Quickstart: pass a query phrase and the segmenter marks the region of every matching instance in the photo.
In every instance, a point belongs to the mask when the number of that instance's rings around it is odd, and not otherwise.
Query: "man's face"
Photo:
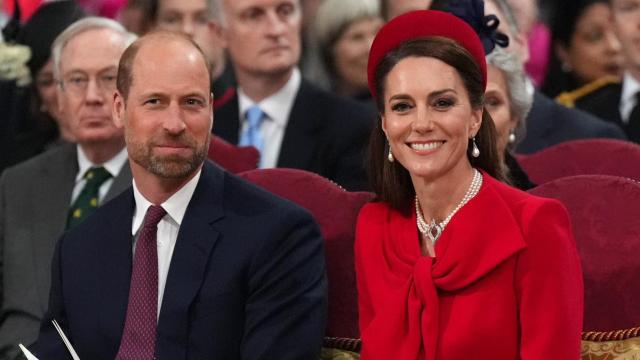
[[[115,88],[119,59],[125,48],[125,43],[122,35],[113,30],[103,28],[87,30],[73,37],[62,50],[60,61],[60,75],[62,84],[58,89],[58,99],[61,116],[65,118],[73,135],[79,144],[87,144],[105,142],[110,142],[122,138],[122,130],[116,127],[112,119],[112,98]]]
[[[640,0],[612,0],[612,9],[615,29],[622,47],[623,54],[625,58],[625,66],[635,73],[640,73]]]
[[[174,39],[158,38],[150,40],[140,48],[132,66],[133,81],[126,99],[116,92],[114,118],[119,126],[124,126],[126,143],[134,175],[142,173],[165,179],[182,179],[187,178],[200,168],[206,156],[210,139],[213,117],[212,99],[206,65],[200,53],[190,45]]]
[[[300,40],[301,10],[298,0],[223,0],[224,19],[222,29],[222,34],[234,63],[236,71],[254,76],[270,76],[289,73],[299,61],[301,47]]]
[[[155,28],[165,30],[183,32],[192,38],[203,51],[206,55],[213,68],[222,61],[224,54],[222,44],[220,38],[218,37],[211,19],[211,11],[207,6],[207,0],[160,0],[158,3],[158,10]]]
[[[410,11],[419,10],[424,10],[428,9],[431,4],[432,0],[382,0],[386,2],[387,8],[387,12],[386,16],[388,20],[405,13]]]

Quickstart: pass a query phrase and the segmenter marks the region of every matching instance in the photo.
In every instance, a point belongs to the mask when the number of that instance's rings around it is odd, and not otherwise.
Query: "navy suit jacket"
[[[376,113],[364,104],[343,98],[315,87],[303,79],[295,98],[282,142],[277,167],[297,168],[313,172],[325,177],[352,191],[368,189],[364,161],[364,155],[372,127],[376,120]],[[238,98],[236,96],[215,111],[213,133],[233,144],[238,144],[240,128]]]
[[[517,146],[516,152],[527,154],[532,153],[565,141],[592,138],[610,138],[626,140],[624,132],[617,126],[578,109],[571,109],[557,103],[536,90],[532,108],[526,120],[526,135],[522,142]]]
[[[182,222],[171,261],[158,322],[156,352],[156,359],[314,359],[318,357],[324,333],[327,301],[327,290],[322,237],[310,214],[293,204],[241,180],[209,163],[205,163],[202,174]],[[42,359],[69,359],[66,349],[50,323],[54,318],[59,322],[82,359],[114,359],[118,349],[125,321],[132,267],[132,220],[135,203],[131,188],[111,202],[102,207],[84,223],[62,236],[58,243],[53,262],[50,308],[42,324],[39,340],[32,348],[35,355]]]

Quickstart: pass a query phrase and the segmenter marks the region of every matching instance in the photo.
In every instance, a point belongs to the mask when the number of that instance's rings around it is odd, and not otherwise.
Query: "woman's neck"
[[[473,179],[474,171],[469,162],[465,162],[455,167],[442,176],[432,179],[412,176],[412,180],[425,221],[429,224],[433,219],[437,223],[442,222],[458,205],[462,200],[467,192]]]

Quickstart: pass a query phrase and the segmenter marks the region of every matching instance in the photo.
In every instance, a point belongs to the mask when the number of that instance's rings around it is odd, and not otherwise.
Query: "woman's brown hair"
[[[468,93],[471,106],[475,109],[482,108],[484,100],[484,87],[481,69],[467,50],[451,40],[443,37],[428,37],[408,41],[386,54],[375,70],[375,88],[377,96],[375,100],[380,114],[384,113],[385,80],[390,71],[403,59],[409,57],[429,57],[437,59],[456,69],[461,78]],[[377,121],[371,135],[369,146],[368,169],[372,188],[377,195],[377,200],[389,203],[395,209],[404,212],[410,211],[415,192],[409,173],[400,163],[387,161],[388,145],[386,137],[382,129],[381,121]],[[475,159],[471,154],[472,147],[470,139],[467,151],[467,156],[472,166],[483,170],[491,176],[501,181],[505,181],[504,171],[496,147],[496,131],[489,113],[483,110],[481,125],[475,139],[481,155]]]

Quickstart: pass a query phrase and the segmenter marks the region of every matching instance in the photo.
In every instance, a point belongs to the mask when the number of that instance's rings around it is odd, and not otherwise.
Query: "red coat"
[[[440,360],[484,359],[501,360],[579,359],[583,309],[583,288],[581,267],[566,210],[558,201],[536,197],[507,186],[483,173],[484,181],[480,192],[451,219],[435,246],[436,258],[421,255],[415,212],[407,217],[383,203],[370,203],[361,210],[358,220],[355,247],[363,360],[415,359]]]

